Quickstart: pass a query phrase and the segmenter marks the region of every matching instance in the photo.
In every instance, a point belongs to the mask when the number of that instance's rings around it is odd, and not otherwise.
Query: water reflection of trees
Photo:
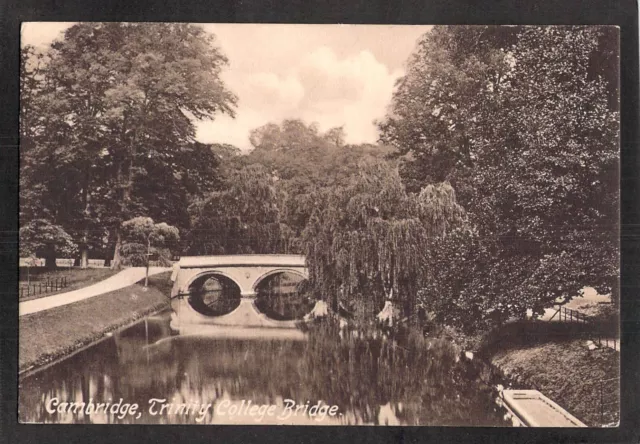
[[[277,404],[287,397],[301,403],[322,401],[339,407],[345,421],[352,423],[377,423],[382,416],[381,405],[403,424],[436,425],[502,425],[486,370],[480,363],[461,360],[450,343],[410,335],[397,339],[340,337],[338,328],[329,323],[316,326],[308,341],[215,339],[207,337],[169,337],[158,323],[148,322],[146,328],[143,323],[24,381],[20,391],[21,420],[40,422],[85,422],[194,423],[195,415],[149,415],[147,402],[152,398],[166,398],[172,402],[214,403],[222,399],[251,400],[253,404]],[[81,415],[49,414],[44,410],[45,402],[53,396],[65,401],[85,401],[103,402],[108,399],[140,404],[141,419],[126,417],[121,420],[108,415],[85,417]],[[210,410],[204,422],[211,422],[213,414]]]
[[[502,412],[497,409],[494,392],[490,385],[492,375],[482,363],[460,360],[458,353],[449,342],[441,340],[427,340],[418,335],[410,334],[392,340],[381,336],[364,338],[353,335],[342,339],[336,326],[326,324],[312,331],[304,356],[301,374],[306,375],[304,383],[312,393],[355,414],[360,423],[377,423],[380,406],[389,404],[397,417],[403,423],[413,425],[502,425]]]

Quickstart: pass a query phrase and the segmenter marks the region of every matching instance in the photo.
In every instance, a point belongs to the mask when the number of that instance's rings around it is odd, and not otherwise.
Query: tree
[[[556,301],[567,302],[585,286],[595,286],[600,292],[617,291],[618,271],[618,114],[610,99],[613,85],[607,83],[592,63],[604,42],[610,47],[616,31],[595,27],[512,27],[507,35],[486,31],[492,27],[438,27],[423,37],[415,54],[410,59],[406,76],[399,81],[389,115],[379,125],[383,141],[397,147],[403,159],[402,176],[410,188],[447,179],[451,182],[477,233],[445,248],[471,255],[472,261],[456,262],[456,256],[439,263],[443,275],[425,284],[424,298],[448,297],[447,302],[460,300],[458,314],[467,313],[466,320],[483,319],[471,313],[481,312],[498,320],[524,316],[528,307],[539,313]],[[463,281],[455,291],[433,287],[453,271]],[[465,43],[473,34],[487,36],[475,45]]]
[[[242,158],[245,163],[262,165],[277,177],[275,184],[281,221],[290,228],[295,238],[299,239],[317,205],[318,196],[322,189],[339,185],[346,186],[357,173],[358,163],[367,159],[381,159],[391,151],[388,147],[373,145],[345,145],[343,127],[333,128],[323,133],[319,132],[316,126],[307,124],[299,120],[286,120],[279,124],[270,123],[252,131],[252,142],[255,148],[252,152]],[[298,247],[299,241],[294,241],[296,252],[301,252]]]
[[[221,191],[216,191],[194,202],[189,208],[191,216],[191,229],[188,236],[188,251],[192,254],[208,254],[279,253],[289,251],[288,241],[291,237],[286,226],[281,224],[276,194],[274,177],[261,165],[249,165],[234,172]]]
[[[50,268],[56,267],[56,254],[68,254],[77,251],[77,244],[73,241],[71,231],[66,223],[69,214],[76,213],[77,209],[74,199],[64,202],[65,198],[79,195],[74,173],[63,160],[59,172],[53,171],[52,167],[53,161],[52,156],[45,152],[41,148],[47,136],[54,140],[59,140],[61,129],[60,123],[55,115],[48,116],[39,114],[37,110],[47,104],[47,99],[43,93],[46,89],[45,68],[48,61],[47,55],[28,45],[21,50],[20,71],[21,82],[20,86],[21,102],[20,131],[21,138],[20,157],[21,162],[20,187],[20,249],[21,255],[44,255],[46,266]],[[48,126],[49,134],[43,129]]]
[[[219,178],[222,183],[230,178],[234,171],[242,168],[245,164],[246,156],[242,155],[242,151],[238,148],[230,144],[212,144],[208,146],[217,159],[218,165],[217,170]]]
[[[456,202],[453,190],[449,184],[429,185],[418,194],[407,193],[395,167],[383,161],[367,161],[360,164],[357,177],[346,187],[338,186],[325,190],[303,234],[304,245],[311,282],[319,299],[328,299],[334,311],[343,308],[356,310],[361,320],[373,320],[373,314],[388,300],[400,305],[403,316],[411,316],[416,313],[417,293],[429,267],[427,254],[432,244],[455,230],[464,230],[466,225],[464,212]]]
[[[47,219],[35,219],[21,226],[19,231],[20,253],[21,258],[34,255],[44,257],[45,259],[45,267],[51,269],[56,267],[56,258],[59,253],[68,256],[72,255],[77,251],[77,246],[73,241],[70,235],[60,226],[52,224]]]
[[[343,126],[339,126],[341,127],[336,127],[329,130],[325,133],[324,138],[331,142],[331,143],[340,148],[345,145],[345,138],[346,134]]]
[[[148,284],[148,275],[150,255],[154,254],[158,254],[164,262],[168,263],[171,258],[170,247],[176,246],[179,240],[179,229],[165,223],[154,223],[153,219],[146,217],[136,217],[123,223],[122,226],[124,236],[124,240],[121,253],[125,261],[133,265],[146,265],[145,288]]]
[[[88,260],[88,248],[100,245],[106,231],[96,210],[100,207],[95,190],[95,183],[103,180],[101,158],[95,144],[85,139],[85,150],[77,149],[77,145],[90,129],[69,119],[68,109],[78,104],[71,103],[60,92],[59,80],[50,70],[52,51],[38,52],[27,45],[22,51],[21,66],[21,175],[21,220],[23,225],[37,219],[48,220],[51,224],[61,226],[78,244],[82,260],[80,264],[86,268]]]
[[[490,135],[493,126],[487,125],[487,120],[500,110],[494,98],[504,87],[508,86],[512,77],[511,52],[505,52],[503,48],[509,48],[518,27],[461,26],[444,26],[435,28],[420,39],[416,49],[407,62],[407,74],[398,80],[389,112],[383,121],[378,122],[382,141],[395,147],[399,155],[409,155],[402,168],[403,178],[412,191],[416,191],[425,183],[436,183],[452,177],[450,173],[457,165],[470,163],[473,136],[480,140]]]
[[[88,214],[87,205],[98,205],[103,211],[102,224],[108,226],[115,240],[113,268],[120,264],[121,223],[133,216],[148,213],[154,217],[168,218],[175,213],[168,209],[185,200],[186,193],[175,192],[178,185],[198,185],[203,176],[201,166],[215,161],[215,156],[207,149],[194,143],[194,119],[213,118],[218,112],[234,115],[235,96],[224,87],[219,75],[227,60],[215,45],[215,38],[196,25],[161,23],[82,23],[70,27],[65,33],[64,39],[53,43],[47,55],[48,59],[43,69],[43,90],[38,93],[39,101],[30,114],[40,116],[38,131],[44,136],[38,144],[40,158],[52,153],[57,164],[64,161],[78,174],[77,179],[83,200],[81,213]],[[145,194],[150,191],[146,186],[150,173],[157,187],[154,191],[161,193],[151,200]],[[82,217],[80,225],[85,225],[92,217]],[[166,204],[152,207],[163,199]]]

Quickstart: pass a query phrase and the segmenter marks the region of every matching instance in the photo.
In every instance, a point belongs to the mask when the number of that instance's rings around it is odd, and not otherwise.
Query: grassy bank
[[[149,277],[149,289],[144,292],[143,281],[128,287],[71,304],[21,317],[19,323],[19,369],[24,370],[34,366],[40,366],[74,351],[102,337],[107,333],[155,311],[167,305],[171,286],[170,271]]]
[[[608,348],[597,348],[590,351],[586,344],[592,327],[581,324],[574,324],[539,322],[519,322],[507,326],[487,337],[480,352],[482,356],[500,370],[512,384],[514,388],[536,389],[555,401],[579,419],[589,426],[599,426],[616,422],[619,403],[619,379],[601,383],[601,381],[619,377],[620,353]]]
[[[59,278],[66,277],[67,286],[57,291],[35,295],[31,293],[28,297],[25,293],[20,299],[20,301],[25,301],[49,296],[74,290],[88,286],[101,281],[116,274],[119,270],[112,270],[108,268],[89,268],[85,269],[75,268],[60,268],[53,270],[48,270],[43,268],[33,267],[27,272],[26,267],[21,267],[19,274],[19,286],[27,285],[27,278],[33,284],[39,282],[43,282],[49,280],[54,281]]]

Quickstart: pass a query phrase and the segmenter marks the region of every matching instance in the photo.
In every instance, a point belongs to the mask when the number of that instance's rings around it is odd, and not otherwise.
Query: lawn
[[[131,286],[71,304],[20,317],[19,324],[19,366],[20,370],[44,364],[67,354],[102,337],[107,333],[167,306],[171,287],[170,271],[149,277],[149,290],[144,291],[142,281]]]
[[[64,277],[66,278],[67,286],[61,290],[35,295],[31,293],[28,297],[26,294],[21,297],[19,301],[25,301],[53,295],[74,290],[88,286],[103,280],[119,272],[108,268],[88,268],[84,269],[78,268],[60,268],[53,270],[49,270],[38,267],[31,267],[28,273],[26,267],[21,267],[19,277],[19,286],[26,285],[28,275],[31,284]]]

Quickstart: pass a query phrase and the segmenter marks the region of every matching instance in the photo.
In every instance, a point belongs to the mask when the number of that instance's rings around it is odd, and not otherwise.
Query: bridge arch
[[[277,269],[270,270],[259,276],[256,279],[252,286],[253,293],[257,292],[258,287],[263,281],[271,276],[283,273],[289,273],[297,275],[304,280],[308,280],[308,273],[303,272],[299,270],[291,268],[281,268]]]
[[[220,316],[225,315],[233,311],[240,305],[242,289],[239,283],[231,276],[227,273],[217,270],[212,270],[199,273],[191,278],[187,285],[187,301],[190,306],[199,313],[206,316]]]
[[[209,277],[217,275],[221,276],[228,279],[238,286],[238,288],[242,289],[241,283],[231,274],[221,270],[215,269],[211,269],[209,270],[201,271],[194,275],[190,277],[184,286],[187,289],[191,287],[196,281],[205,277]]]
[[[271,319],[282,321],[293,321],[300,320],[312,310],[314,305],[305,289],[304,285],[308,282],[308,274],[302,271],[288,268],[277,268],[262,274],[254,281],[253,288],[255,296],[255,306],[258,311]]]

